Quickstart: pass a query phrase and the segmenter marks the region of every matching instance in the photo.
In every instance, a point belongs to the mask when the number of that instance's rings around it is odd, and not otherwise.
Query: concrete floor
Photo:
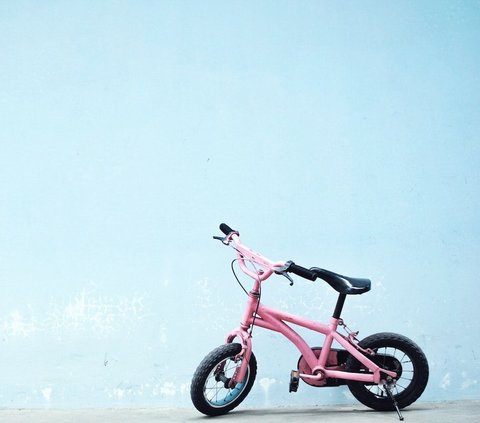
[[[193,409],[162,409],[150,408],[146,409],[128,408],[106,409],[52,410],[44,409],[0,409],[0,422],[6,423],[136,423],[189,422],[215,421],[222,422],[282,422],[303,421],[363,423],[361,422],[399,422],[396,412],[376,412],[359,405],[357,406],[331,406],[296,408],[264,408],[258,409],[241,407],[224,416],[213,418],[205,417]],[[402,411],[406,422],[417,423],[453,423],[457,422],[468,423],[480,423],[480,401],[459,401],[457,402],[425,403],[416,404]]]

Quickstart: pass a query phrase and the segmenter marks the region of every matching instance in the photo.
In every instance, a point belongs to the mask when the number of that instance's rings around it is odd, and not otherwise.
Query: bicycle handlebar
[[[241,243],[238,231],[234,231],[227,225],[223,223],[220,226],[221,231],[225,234],[225,237],[213,237],[226,245],[233,243],[233,247],[236,252],[238,262],[241,269],[245,274],[254,279],[256,284],[254,287],[255,292],[259,289],[260,283],[264,281],[274,273],[286,277],[293,285],[293,280],[287,273],[292,273],[310,281],[314,281],[318,278],[322,279],[332,286],[335,290],[342,294],[360,294],[370,290],[371,283],[369,279],[348,277],[316,267],[308,269],[301,266],[297,265],[292,261],[278,261],[274,262],[249,248]]]
[[[298,265],[292,262],[288,268],[285,270],[288,272],[293,273],[299,276],[309,280],[314,281],[316,280],[317,276],[316,272]]]
[[[298,265],[291,261],[285,262],[273,262],[258,253],[255,252],[240,243],[239,233],[223,222],[219,227],[221,231],[225,234],[226,238],[214,237],[215,238],[221,240],[227,245],[233,240],[237,246],[235,247],[239,260],[240,266],[246,274],[258,280],[266,280],[273,272],[281,274],[281,272],[286,272],[293,273],[303,278],[313,281],[315,281],[318,276],[316,272]],[[254,272],[246,267],[246,261],[258,264],[266,268],[261,272],[256,271]]]
[[[238,232],[233,230],[227,225],[228,224],[222,223],[219,228],[224,234],[228,236],[229,234],[233,232]]]

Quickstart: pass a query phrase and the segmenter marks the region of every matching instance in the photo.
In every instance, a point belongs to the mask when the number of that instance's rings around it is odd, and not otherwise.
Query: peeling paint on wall
[[[86,331],[94,333],[96,337],[101,337],[113,331],[124,330],[129,324],[138,323],[144,320],[146,316],[146,308],[144,302],[146,294],[134,294],[130,296],[103,296],[92,290],[85,289],[65,302],[52,302],[47,310],[42,312],[35,310],[31,305],[27,305],[23,310],[17,308],[0,318],[0,336],[5,338],[14,337],[28,337],[37,332],[54,334],[60,336],[65,333]]]

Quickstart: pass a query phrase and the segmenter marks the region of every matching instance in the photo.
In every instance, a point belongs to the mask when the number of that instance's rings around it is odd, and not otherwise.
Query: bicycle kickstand
[[[395,399],[390,386],[391,384],[391,382],[386,382],[383,386],[385,389],[390,399],[391,399],[396,410],[400,421],[403,421],[404,419],[403,415],[402,415],[397,403],[396,399]]]

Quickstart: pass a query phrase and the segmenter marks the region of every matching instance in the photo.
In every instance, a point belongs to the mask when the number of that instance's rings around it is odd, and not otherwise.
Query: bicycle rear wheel
[[[242,349],[240,344],[236,343],[222,345],[208,354],[199,365],[193,377],[191,385],[191,398],[194,405],[198,411],[210,416],[216,416],[227,413],[240,404],[248,394],[252,387],[256,376],[257,366],[256,359],[253,353],[251,355],[244,380],[238,383],[232,388],[229,387],[229,382],[235,371],[241,365],[242,359],[235,361],[235,357]]]
[[[372,349],[376,354],[371,360],[383,368],[397,372],[397,377],[394,383],[392,393],[400,408],[404,408],[416,401],[423,392],[428,382],[429,370],[427,359],[421,349],[411,340],[401,335],[392,333],[378,333],[364,339],[358,344],[365,349]],[[348,387],[356,399],[370,408],[381,411],[391,411],[395,410],[393,402],[389,397],[383,386],[375,384],[366,384],[354,381],[347,381]],[[371,372],[352,356],[348,357],[346,364],[346,371],[364,373]]]

